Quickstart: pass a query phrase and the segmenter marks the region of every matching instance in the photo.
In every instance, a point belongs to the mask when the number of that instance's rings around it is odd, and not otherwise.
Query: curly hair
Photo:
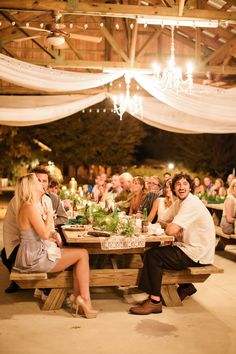
[[[176,173],[173,178],[172,180],[171,187],[172,192],[176,197],[175,189],[174,191],[176,182],[183,178],[189,183],[190,187],[190,192],[193,192],[194,188],[192,179],[191,178],[189,174],[188,176],[188,174],[184,172],[179,172],[181,173]]]

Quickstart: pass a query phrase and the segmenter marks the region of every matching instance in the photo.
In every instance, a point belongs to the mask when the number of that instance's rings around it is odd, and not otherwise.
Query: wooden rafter
[[[236,39],[236,37],[234,34],[231,39],[226,43],[221,46],[213,53],[204,60],[203,63],[206,64],[216,59],[217,57],[218,56],[225,52],[226,54],[228,51],[230,46],[235,43]]]
[[[73,11],[68,7],[68,3],[59,1],[51,0],[38,1],[30,0],[25,1],[5,0],[1,0],[0,9],[4,9],[11,10],[16,9],[20,10],[43,11],[49,12],[52,8],[63,13],[71,13],[80,15],[101,16],[128,18],[136,19],[138,16],[159,18],[163,19],[170,18],[178,20],[179,16],[178,13],[180,8],[176,7],[165,7],[129,5],[116,4],[98,3],[95,4],[91,3],[78,2],[74,7]],[[186,9],[181,19],[190,19],[195,20],[199,19],[220,20],[227,20],[236,21],[236,13],[234,12],[213,10],[209,11],[204,9]]]

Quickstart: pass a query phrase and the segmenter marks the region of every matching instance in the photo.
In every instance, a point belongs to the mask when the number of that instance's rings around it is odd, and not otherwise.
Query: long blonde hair
[[[34,182],[35,184],[35,173],[30,173],[23,176],[19,177],[16,184],[15,193],[16,216],[16,217],[18,221],[19,212],[22,205],[26,202],[33,204],[37,203],[38,202],[36,194],[34,193],[35,187]]]
[[[234,186],[236,185],[236,178],[234,178],[231,182],[229,187],[228,190],[228,194],[232,195],[234,190]]]

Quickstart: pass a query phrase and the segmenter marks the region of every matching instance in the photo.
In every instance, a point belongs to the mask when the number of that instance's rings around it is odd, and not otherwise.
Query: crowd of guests
[[[203,194],[225,197],[224,207],[221,225],[224,232],[233,234],[236,215],[236,180],[233,174],[228,175],[226,185],[219,177],[213,182],[211,178],[207,176],[202,181],[197,175],[192,181],[189,175],[182,173],[176,174],[173,178],[168,171],[161,178],[157,176],[133,176],[127,172],[120,174],[114,174],[109,180],[105,174],[98,175],[92,188],[86,185],[82,187],[83,194],[88,196],[96,202],[115,207],[129,215],[134,215],[139,219],[146,211],[149,223],[159,222],[167,234],[174,235],[176,239],[175,248],[156,248],[145,255],[144,262],[144,268],[140,282],[140,288],[151,296],[143,306],[131,309],[131,313],[136,314],[158,313],[162,311],[161,303],[160,290],[163,267],[170,269],[183,269],[187,266],[198,266],[211,263],[213,259],[213,235],[215,236],[213,223],[206,208],[198,197]],[[87,250],[78,248],[63,248],[61,225],[68,222],[68,218],[58,194],[60,187],[59,183],[51,179],[48,170],[42,167],[38,167],[26,175],[19,178],[16,185],[15,195],[9,204],[4,222],[3,233],[4,248],[1,253],[1,257],[9,272],[13,269],[22,272],[57,272],[73,265],[73,291],[69,299],[72,308],[76,308],[76,314],[80,306],[86,318],[93,318],[97,316],[97,312],[92,307],[89,290],[89,259]],[[177,289],[181,299],[188,295],[192,295],[196,290],[191,283],[185,287],[181,286]],[[149,257],[154,262],[153,266],[158,277],[154,279],[150,274]],[[191,245],[197,241],[199,245],[199,255],[192,251]],[[6,291],[8,293],[16,291],[18,286],[13,282]],[[174,256],[171,262],[161,259],[170,255]],[[206,235],[210,237],[210,241],[204,242]]]

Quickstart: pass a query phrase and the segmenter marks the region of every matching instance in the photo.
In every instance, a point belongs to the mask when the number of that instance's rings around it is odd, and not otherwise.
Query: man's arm
[[[165,231],[165,232],[167,235],[171,235],[174,236],[177,241],[182,241],[183,237],[183,228],[178,225],[174,223],[169,223],[171,224],[167,224]]]
[[[58,195],[54,193],[50,192],[48,192],[48,194],[51,199],[53,209],[55,212],[55,216],[54,223],[55,221],[55,226],[60,225],[61,225],[68,222],[68,217],[66,212]]]

